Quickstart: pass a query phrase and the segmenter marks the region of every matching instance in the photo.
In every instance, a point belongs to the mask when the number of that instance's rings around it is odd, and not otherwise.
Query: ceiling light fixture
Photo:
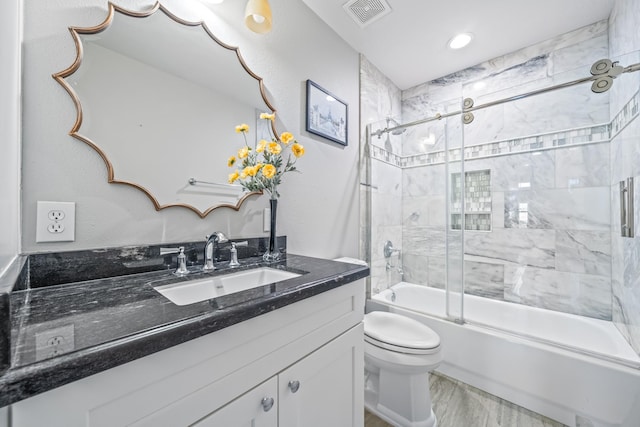
[[[248,0],[245,11],[245,25],[252,31],[261,34],[267,33],[271,30],[272,24],[272,18],[270,6],[267,0]]]
[[[460,49],[466,46],[470,43],[474,36],[470,33],[462,33],[453,37],[448,43],[448,47],[455,50]]]

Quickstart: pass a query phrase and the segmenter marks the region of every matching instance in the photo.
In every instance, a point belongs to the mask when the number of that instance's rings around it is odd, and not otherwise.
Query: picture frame
[[[306,85],[306,130],[311,133],[345,146],[348,146],[348,104],[337,97],[311,80],[307,80]]]

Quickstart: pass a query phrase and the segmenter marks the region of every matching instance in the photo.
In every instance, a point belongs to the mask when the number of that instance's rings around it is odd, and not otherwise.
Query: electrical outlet
[[[63,232],[65,228],[63,224],[59,222],[55,222],[48,225],[47,230],[51,233],[61,233]]]
[[[35,341],[36,361],[42,360],[56,356],[73,351],[75,349],[74,334],[74,325],[71,324],[35,333]]]
[[[48,216],[49,220],[54,221],[61,221],[65,218],[65,214],[63,210],[59,210],[55,209],[48,212]]]
[[[60,202],[38,201],[37,208],[36,242],[50,242],[75,241],[75,202]]]

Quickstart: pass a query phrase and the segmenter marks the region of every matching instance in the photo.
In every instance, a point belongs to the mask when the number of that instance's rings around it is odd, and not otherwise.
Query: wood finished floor
[[[430,388],[434,411],[438,420],[438,427],[563,427],[564,425],[538,414],[446,376],[432,373],[430,377]],[[369,412],[365,410],[365,427],[394,427]]]

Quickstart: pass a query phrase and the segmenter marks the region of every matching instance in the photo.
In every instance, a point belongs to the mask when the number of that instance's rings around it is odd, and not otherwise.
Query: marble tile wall
[[[611,166],[611,208],[612,226],[611,230],[612,256],[611,270],[613,299],[613,321],[637,353],[640,354],[640,234],[636,232],[636,238],[621,237],[620,230],[618,182],[634,176],[635,184],[635,223],[639,224],[640,189],[640,122],[637,118],[639,101],[640,73],[624,74],[616,79],[610,93],[610,104],[612,120],[612,138],[610,146]],[[625,66],[640,62],[640,34],[637,29],[640,24],[640,2],[633,0],[617,0],[609,19],[609,48],[611,57]]]
[[[611,257],[610,226],[611,222],[608,142],[544,151],[539,154],[527,153],[465,161],[465,173],[490,173],[491,232],[465,230],[465,289],[468,293],[609,320],[611,316]],[[445,190],[446,164],[403,169],[403,235],[405,280],[443,288],[446,241],[446,195]],[[449,252],[455,254],[457,248],[449,241]]]
[[[596,61],[607,56],[608,48],[607,20],[605,20],[554,38],[415,87],[403,92],[402,117],[404,123],[432,116],[460,110],[463,97],[473,98],[476,105],[583,77],[589,74],[590,66]],[[540,120],[547,121],[547,129],[559,130],[576,128],[609,122],[608,105],[582,85],[570,89],[474,112],[476,120],[464,130],[465,145],[517,138],[527,135],[541,133]],[[462,128],[458,120],[448,122],[444,132],[439,132],[428,126],[417,126],[407,131],[403,151],[403,155],[420,154],[425,152],[442,151],[446,140],[450,148],[462,142]]]
[[[365,209],[361,209],[362,221],[360,258],[370,263],[369,291],[374,294],[401,280],[401,276],[398,270],[402,263],[397,256],[390,260],[391,269],[386,268],[387,262],[383,254],[384,241],[391,240],[396,248],[402,249],[402,171],[400,167],[402,144],[401,136],[396,135],[373,137],[367,142],[366,133],[362,131],[361,151],[361,200]],[[387,117],[400,121],[401,113],[401,91],[385,76],[363,56],[361,56],[361,130],[370,125],[374,129],[387,127]]]

